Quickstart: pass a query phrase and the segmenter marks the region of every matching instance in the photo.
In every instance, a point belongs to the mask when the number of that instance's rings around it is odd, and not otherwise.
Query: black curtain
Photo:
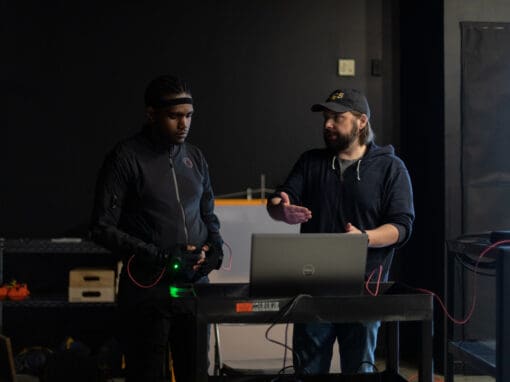
[[[462,89],[461,93],[462,143],[462,211],[463,232],[489,231],[510,228],[510,64],[510,23],[489,23],[468,22],[461,23],[462,33]]]

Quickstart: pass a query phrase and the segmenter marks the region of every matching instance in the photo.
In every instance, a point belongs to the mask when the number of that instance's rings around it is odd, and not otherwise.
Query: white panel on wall
[[[224,247],[225,257],[222,269],[211,273],[210,276],[211,282],[233,283],[240,282],[249,282],[251,235],[254,233],[288,233],[299,232],[299,225],[289,225],[285,223],[273,220],[268,214],[264,204],[258,205],[241,205],[225,206],[221,205],[214,208],[221,224],[221,233],[224,240],[232,250],[232,255],[231,270],[227,272],[224,268],[228,267],[230,260],[230,253],[226,246]]]

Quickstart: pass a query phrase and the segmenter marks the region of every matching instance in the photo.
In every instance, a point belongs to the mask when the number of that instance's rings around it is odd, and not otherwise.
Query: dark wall
[[[89,216],[96,173],[106,152],[120,139],[136,132],[144,121],[143,90],[148,80],[162,73],[173,73],[189,79],[192,84],[197,111],[189,141],[202,148],[209,162],[216,195],[258,187],[260,174],[266,174],[268,187],[281,183],[300,152],[322,144],[319,116],[308,111],[312,103],[323,100],[336,87],[359,87],[366,91],[373,110],[373,124],[380,144],[399,143],[398,89],[395,85],[395,63],[393,38],[395,1],[324,0],[319,2],[295,0],[244,2],[229,0],[203,2],[194,0],[183,2],[105,2],[101,5],[85,2],[25,4],[3,1],[0,6],[3,54],[0,77],[4,110],[0,135],[1,170],[0,236],[52,236],[83,233]],[[356,58],[356,76],[351,79],[337,76],[337,58]],[[382,59],[383,77],[370,76],[370,59]]]
[[[408,243],[400,252],[396,258],[393,271],[398,275],[397,279],[413,287],[425,288],[438,293],[442,292],[443,278],[444,229],[444,183],[443,68],[443,31],[442,24],[443,0],[424,2],[400,1],[400,83],[401,93],[401,154],[409,169],[413,186],[416,217],[413,235]],[[402,324],[402,354],[409,358],[418,357],[415,338],[420,334],[418,324]],[[435,348],[439,349],[442,344],[440,328],[435,324]],[[436,321],[440,321],[442,314],[436,310]]]
[[[442,278],[442,250],[444,246],[444,225],[443,221],[444,201],[444,180],[443,97],[442,0],[436,0],[419,5],[405,1],[401,2],[400,15],[401,37],[400,41],[401,51],[401,146],[402,156],[407,165],[411,169],[410,173],[413,184],[416,219],[413,235],[405,250],[406,256],[401,256],[400,262],[403,279],[416,286],[420,285],[425,288],[435,288]]]

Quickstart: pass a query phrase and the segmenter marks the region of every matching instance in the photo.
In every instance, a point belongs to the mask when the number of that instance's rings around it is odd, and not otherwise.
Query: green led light
[[[170,286],[169,289],[170,296],[173,298],[179,298],[180,296],[180,288],[174,286]]]
[[[173,269],[175,270],[179,269],[179,265],[180,264],[176,263],[173,265]]]
[[[174,285],[170,285],[169,288],[169,293],[172,298],[179,298],[189,296],[196,296],[196,294],[192,286],[186,287],[179,287]]]

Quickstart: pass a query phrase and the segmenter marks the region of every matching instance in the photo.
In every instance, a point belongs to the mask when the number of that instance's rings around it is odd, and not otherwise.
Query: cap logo
[[[333,93],[329,98],[327,102],[334,101],[336,101],[343,98],[344,97],[344,93],[340,91],[336,91],[338,92]]]

